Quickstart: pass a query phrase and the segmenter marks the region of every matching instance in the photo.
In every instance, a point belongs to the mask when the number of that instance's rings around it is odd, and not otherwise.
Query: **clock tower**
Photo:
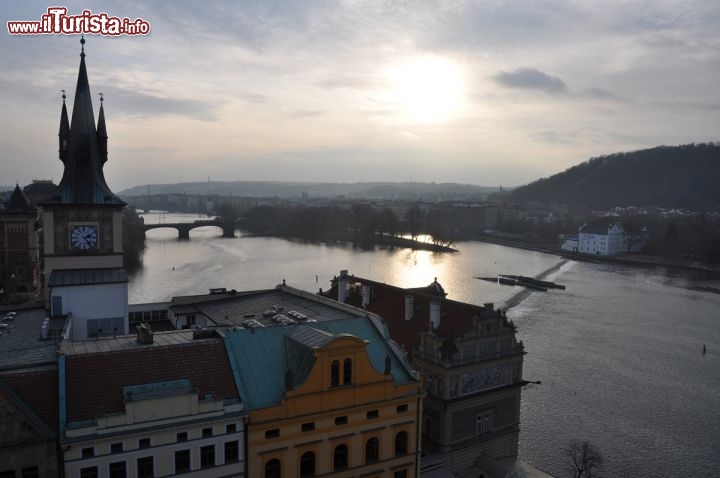
[[[69,119],[63,90],[59,136],[59,158],[64,166],[63,176],[56,190],[41,203],[43,232],[43,278],[45,303],[53,316],[66,315],[71,316],[72,338],[112,334],[128,334],[127,309],[127,275],[123,268],[122,233],[122,209],[126,204],[112,192],[105,181],[103,167],[108,159],[107,138],[102,93],[97,125],[94,119],[93,107],[86,66],[83,37],[80,63],[71,121]]]

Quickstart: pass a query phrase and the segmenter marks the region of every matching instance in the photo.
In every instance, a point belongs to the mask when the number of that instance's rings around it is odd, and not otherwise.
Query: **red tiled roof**
[[[473,327],[473,318],[480,316],[487,317],[498,313],[488,308],[446,299],[439,284],[433,283],[426,287],[406,289],[353,276],[348,277],[349,284],[358,283],[372,285],[372,298],[366,309],[381,316],[387,325],[392,339],[404,346],[407,353],[411,354],[414,348],[420,344],[420,333],[430,330],[430,302],[439,302],[441,306],[441,322],[435,333],[443,338],[455,338],[471,331]],[[414,317],[410,320],[405,320],[405,295],[413,296]],[[351,294],[345,303],[362,308],[362,297],[360,293]],[[327,297],[338,299],[337,281],[334,281],[330,290],[323,294]]]
[[[123,386],[146,384],[183,379],[188,379],[193,387],[197,388],[200,396],[214,392],[217,399],[238,399],[237,391],[223,341],[219,338],[169,346],[151,346],[107,352],[67,355],[66,360],[66,397],[68,422],[91,419],[102,413],[120,413],[125,411]]]
[[[57,434],[58,424],[58,372],[56,368],[51,368],[37,371],[29,371],[4,374],[0,377],[9,385],[17,396],[52,430]]]

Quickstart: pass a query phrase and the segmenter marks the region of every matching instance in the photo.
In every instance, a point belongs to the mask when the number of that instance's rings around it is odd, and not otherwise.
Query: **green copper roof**
[[[367,350],[371,364],[379,373],[383,373],[386,355],[391,357],[391,374],[395,383],[399,385],[413,382],[414,378],[395,355],[384,337],[368,318],[357,317],[342,319],[321,321],[310,324],[234,330],[228,330],[225,341],[239,394],[247,411],[281,404],[285,388],[286,372],[291,370],[293,386],[299,386],[305,381],[315,362],[314,350],[323,347],[335,338],[342,335],[351,335],[368,342]]]

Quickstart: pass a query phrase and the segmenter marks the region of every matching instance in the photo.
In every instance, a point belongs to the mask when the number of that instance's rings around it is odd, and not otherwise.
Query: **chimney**
[[[338,287],[338,301],[343,303],[347,300],[348,296],[348,270],[341,270],[337,281]]]
[[[441,303],[436,301],[430,301],[430,322],[433,330],[438,328],[440,324],[441,320]]]
[[[406,295],[405,298],[405,320],[410,320],[413,318],[414,312],[414,307],[413,309],[414,301],[414,297],[411,295]]]
[[[147,345],[153,343],[153,333],[151,329],[147,323],[142,323],[136,327],[137,333],[137,339],[138,343]]]
[[[362,306],[366,308],[369,305],[370,301],[370,285],[366,284],[362,284]]]

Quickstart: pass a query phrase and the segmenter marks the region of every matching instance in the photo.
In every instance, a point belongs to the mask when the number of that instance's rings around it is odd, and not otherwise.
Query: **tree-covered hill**
[[[587,209],[602,210],[617,206],[656,206],[668,208],[679,208],[697,211],[720,211],[720,142],[674,146],[661,146],[649,149],[597,157],[548,178],[544,178],[513,190],[509,196],[511,200],[520,202],[565,203],[574,209]]]

